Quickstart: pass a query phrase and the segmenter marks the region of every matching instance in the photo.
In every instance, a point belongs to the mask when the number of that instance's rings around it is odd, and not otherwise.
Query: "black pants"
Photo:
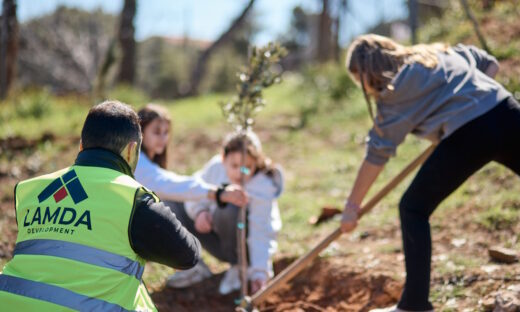
[[[167,204],[185,228],[198,238],[204,248],[213,256],[221,261],[227,262],[233,265],[237,263],[238,259],[237,252],[237,242],[236,225],[238,221],[239,211],[239,207],[229,204],[223,209],[216,209],[213,215],[213,222],[211,231],[205,234],[197,232],[194,226],[194,222],[186,213],[184,204],[180,202],[167,202]]]
[[[420,311],[428,310],[433,308],[428,299],[429,295],[431,260],[431,239],[429,217],[440,203],[461,185],[470,176],[491,161],[495,161],[509,168],[520,176],[520,105],[512,98],[503,101],[490,111],[460,128],[440,143],[432,154],[423,165],[407,190],[404,194],[399,205],[406,272],[407,272],[405,287],[398,307],[405,310]]]

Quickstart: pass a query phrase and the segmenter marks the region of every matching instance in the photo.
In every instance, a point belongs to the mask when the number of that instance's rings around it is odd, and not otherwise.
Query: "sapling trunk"
[[[247,209],[247,205],[243,206],[245,207],[241,207],[239,214],[239,222],[237,227],[238,257],[240,270],[241,292],[241,299],[248,295],[247,282],[247,269],[248,265],[247,258],[247,251],[246,232],[247,228],[246,225]],[[247,171],[248,170],[245,164],[247,154],[247,150],[245,136],[245,132],[242,137],[243,143],[242,142],[241,161],[241,165],[240,170],[241,174],[240,179],[241,186],[245,189],[245,179]]]

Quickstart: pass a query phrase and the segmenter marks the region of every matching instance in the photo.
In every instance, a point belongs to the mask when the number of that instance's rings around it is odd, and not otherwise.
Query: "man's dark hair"
[[[118,154],[122,151],[129,142],[136,141],[140,147],[141,139],[142,139],[138,116],[131,107],[118,101],[110,100],[97,105],[91,108],[84,123],[81,135],[82,144],[84,149],[93,148],[103,148],[114,152]]]

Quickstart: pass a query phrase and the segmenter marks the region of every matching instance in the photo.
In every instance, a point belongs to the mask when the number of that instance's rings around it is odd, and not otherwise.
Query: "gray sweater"
[[[490,110],[503,100],[512,95],[502,85],[483,73],[491,63],[499,64],[494,57],[475,47],[460,44],[453,47],[446,53],[438,53],[439,62],[437,66],[431,69],[417,63],[403,65],[391,82],[395,90],[384,90],[377,100],[377,108],[376,123],[380,131],[379,135],[373,128],[368,134],[366,160],[377,165],[384,165],[391,156],[395,156],[397,146],[404,141],[407,134],[411,132],[419,137],[424,138],[436,143],[447,137],[460,127]]]

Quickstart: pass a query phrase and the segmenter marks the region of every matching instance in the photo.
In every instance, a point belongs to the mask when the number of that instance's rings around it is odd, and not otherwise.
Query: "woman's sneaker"
[[[179,271],[168,277],[166,285],[172,288],[183,288],[188,287],[202,281],[203,280],[210,277],[212,274],[206,264],[200,259],[194,267],[187,270]]]
[[[239,270],[238,266],[234,265],[236,266],[232,266],[227,270],[222,279],[219,286],[219,293],[222,295],[226,295],[236,290],[240,290],[241,284],[239,274]]]

